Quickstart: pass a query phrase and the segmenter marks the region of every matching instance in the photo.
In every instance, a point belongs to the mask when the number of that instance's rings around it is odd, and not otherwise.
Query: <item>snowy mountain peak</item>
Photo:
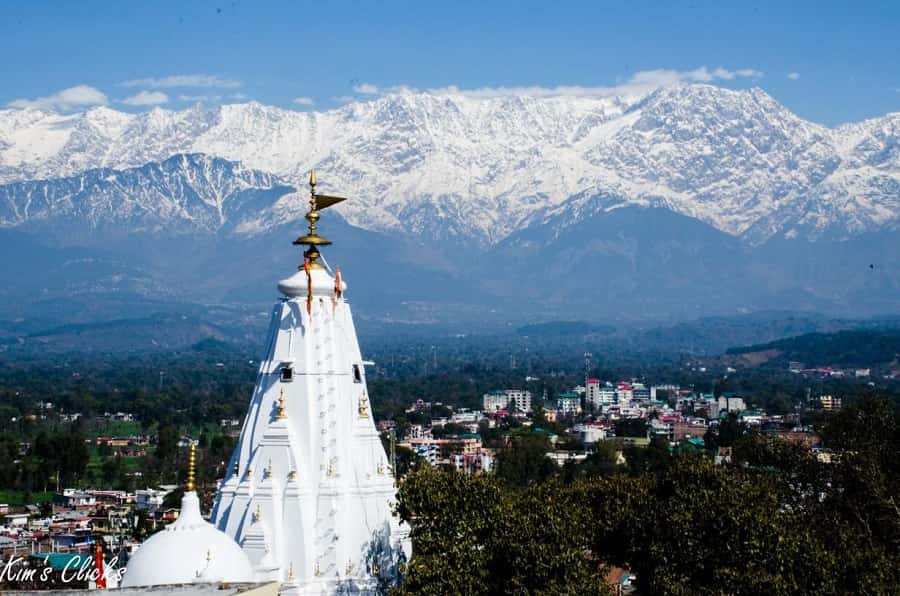
[[[101,168],[58,179],[21,182],[0,186],[0,227],[45,227],[72,236],[101,229],[123,236],[135,233],[164,231],[168,234],[203,232],[207,234],[233,230],[246,220],[255,219],[281,197],[293,190],[273,175],[245,168],[240,164],[201,154],[180,154],[162,161],[122,170]]]
[[[157,109],[130,115],[103,107],[72,115],[31,109],[0,111],[0,182],[17,183],[38,179],[66,178],[105,168],[129,170],[185,153],[220,157],[300,186],[310,166],[322,170],[323,190],[338,190],[354,199],[338,207],[351,223],[370,229],[401,229],[440,237],[459,236],[493,244],[530,223],[552,216],[626,204],[659,206],[703,220],[721,230],[758,242],[777,234],[846,235],[897,224],[900,211],[900,114],[829,128],[799,118],[761,89],[738,91],[698,84],[667,87],[639,97],[534,97],[523,95],[480,97],[450,90],[439,93],[403,91],[321,112],[296,112],[253,102],[212,107],[196,106],[180,111]],[[246,230],[258,229],[267,218],[260,214]]]

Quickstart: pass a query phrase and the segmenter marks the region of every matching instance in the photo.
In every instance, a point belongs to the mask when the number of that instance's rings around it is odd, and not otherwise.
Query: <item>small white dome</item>
[[[129,560],[121,587],[221,582],[240,583],[253,581],[253,572],[251,563],[239,545],[227,535],[202,518],[196,493],[192,491],[184,494],[180,515],[177,520],[144,542]]]
[[[289,277],[278,282],[278,290],[283,294],[291,298],[306,297],[308,293],[308,281],[306,272],[302,269]],[[333,296],[335,289],[335,278],[323,268],[313,268],[310,272],[309,278],[312,282],[313,292],[314,296]],[[342,291],[346,291],[347,285],[341,279],[340,283]]]

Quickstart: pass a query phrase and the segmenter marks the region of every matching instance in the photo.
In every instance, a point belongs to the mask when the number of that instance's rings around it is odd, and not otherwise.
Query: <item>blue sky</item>
[[[6,59],[0,61],[0,105],[35,105],[72,110],[103,102],[117,109],[142,110],[157,105],[180,109],[202,98],[211,103],[252,100],[297,109],[325,109],[393,87],[483,89],[533,87],[540,91],[570,85],[585,93],[634,81],[704,80],[730,87],[760,86],[801,116],[830,125],[900,110],[900,2],[671,2],[501,2],[497,1],[312,3],[241,2],[13,2],[0,2],[0,46]]]

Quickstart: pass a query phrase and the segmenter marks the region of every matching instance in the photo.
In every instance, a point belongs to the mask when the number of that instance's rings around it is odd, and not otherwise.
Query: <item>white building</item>
[[[622,382],[623,383],[619,383],[615,391],[616,401],[619,404],[623,406],[629,406],[634,397],[634,392],[632,387],[630,384]]]
[[[741,397],[733,396],[726,396],[722,395],[717,400],[717,413],[719,414],[727,412],[741,412],[745,410],[746,406],[744,401]]]
[[[532,395],[530,391],[524,390],[506,389],[506,393],[508,397],[508,402],[510,407],[514,407],[515,410],[522,412],[530,413],[532,410]]]
[[[557,398],[557,410],[561,416],[576,415],[581,412],[580,396],[574,392],[567,392],[559,394]]]
[[[572,431],[578,434],[583,444],[593,444],[599,441],[606,440],[607,430],[602,426],[594,424],[581,424],[573,427]]]
[[[153,513],[161,508],[165,498],[175,487],[166,487],[158,489],[149,489],[137,490],[135,493],[135,506],[137,510]]]
[[[502,391],[492,391],[483,395],[483,410],[487,413],[492,413],[502,409],[506,409],[509,401],[506,392]]]
[[[408,531],[393,515],[396,492],[393,474],[372,418],[362,357],[339,269],[332,271],[320,262],[319,247],[331,243],[316,232],[319,210],[342,200],[331,197],[316,197],[313,173],[308,232],[294,243],[307,245],[304,264],[297,273],[277,284],[282,296],[273,309],[266,349],[244,424],[228,469],[232,472],[220,486],[211,517],[214,524],[240,545],[253,566],[254,581],[281,581],[281,594],[374,594],[397,579],[400,564],[410,556]]]
[[[609,405],[615,403],[616,395],[615,388],[611,385],[606,385],[600,389],[599,393],[599,397],[600,401],[603,406]]]
[[[603,404],[601,396],[601,380],[597,378],[588,378],[586,384],[585,402],[588,409],[595,410],[599,410]]]
[[[492,413],[502,409],[515,410],[528,413],[532,411],[532,395],[530,391],[513,389],[507,389],[500,391],[492,391],[483,395],[483,410],[487,413]]]

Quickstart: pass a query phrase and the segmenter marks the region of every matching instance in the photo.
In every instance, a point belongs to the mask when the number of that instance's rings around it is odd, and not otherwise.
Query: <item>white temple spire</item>
[[[242,546],[253,564],[258,580],[282,580],[282,593],[298,594],[375,593],[396,578],[399,563],[409,556],[408,534],[391,513],[396,494],[383,447],[371,416],[364,369],[350,307],[345,298],[346,286],[337,267],[334,276],[321,264],[319,248],[332,243],[317,233],[319,211],[345,199],[316,194],[314,172],[310,180],[311,191],[308,233],[294,242],[308,247],[298,272],[277,284],[284,297],[274,306],[266,349],[242,431],[229,468],[236,470],[221,486],[214,505],[213,522]]]

